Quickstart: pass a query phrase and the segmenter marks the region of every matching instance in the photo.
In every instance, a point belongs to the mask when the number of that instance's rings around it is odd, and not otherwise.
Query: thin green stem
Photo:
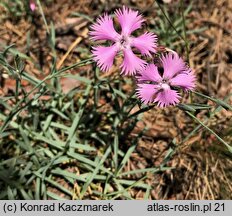
[[[181,146],[181,144],[185,143],[188,139],[194,135],[198,130],[202,128],[202,126],[203,125],[199,124],[183,139],[180,143],[179,146]],[[216,109],[211,113],[211,117],[213,117],[216,113],[220,111],[220,106],[219,104],[217,108],[216,106]],[[204,119],[203,123],[206,124],[208,122],[209,118],[205,118],[207,119]],[[223,101],[226,103],[229,98],[229,96],[227,96]]]
[[[211,97],[199,92],[193,90],[190,92],[192,92],[197,95],[208,99],[211,100],[213,100],[213,98],[211,98]]]
[[[168,22],[169,24],[174,30],[181,39],[185,42],[185,38],[178,32],[174,26],[171,21],[166,14],[163,8],[157,0],[155,0],[155,1],[162,12],[164,16]]]
[[[194,91],[192,90],[191,92],[197,95],[205,98],[212,101],[217,104],[221,106],[225,109],[231,110],[232,112],[232,106],[225,102],[225,101],[211,97],[199,92]],[[230,96],[232,95],[231,93]]]
[[[186,25],[184,11],[184,4],[183,0],[181,0],[181,13],[183,24],[184,38],[185,46],[186,48],[187,60],[189,64],[189,44],[187,38],[186,29]]]
[[[211,129],[207,126],[195,116],[190,112],[188,111],[186,111],[187,114],[197,122],[205,128],[211,133],[222,143],[226,146],[231,153],[232,153],[232,147],[226,142],[218,135]]]
[[[48,34],[50,34],[48,26],[44,13],[41,5],[40,0],[37,0],[37,4],[39,8],[41,14],[46,27],[46,30]]]
[[[46,77],[41,81],[29,92],[28,93],[26,96],[27,97],[32,93],[45,82],[48,80],[49,80],[64,72],[66,72],[68,70],[75,68],[76,66],[80,66],[87,65],[83,63],[88,63],[88,61],[91,65],[92,61],[91,63],[90,59],[85,59],[87,60],[84,60],[80,62],[79,62],[67,67],[65,67],[59,70],[55,73],[51,74]],[[24,99],[25,101],[25,98]]]
[[[154,103],[153,105],[143,108],[137,111],[129,116],[128,119],[138,115],[145,112],[150,110],[151,109],[156,106]]]
[[[51,74],[44,78],[44,79],[34,86],[34,88],[29,92],[19,101],[18,102],[8,117],[6,123],[3,124],[0,129],[0,133],[2,133],[5,129],[7,125],[7,122],[8,122],[18,113],[23,109],[29,104],[31,103],[33,99],[26,103],[24,106],[20,107],[21,104],[25,102],[28,97],[38,88],[44,83],[48,80],[49,80],[64,72],[77,66],[82,66],[87,64],[91,64],[92,63],[91,59],[87,59],[80,62],[74,64],[70,66],[63,68],[55,73]],[[41,96],[40,94],[39,98]]]
[[[77,66],[82,66],[82,64],[85,65],[93,63],[92,58],[93,57],[86,59],[80,62],[78,62],[70,66],[62,68],[55,73],[58,74],[59,74],[65,71],[75,68]]]

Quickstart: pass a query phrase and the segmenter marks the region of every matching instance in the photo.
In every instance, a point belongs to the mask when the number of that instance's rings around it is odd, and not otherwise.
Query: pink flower
[[[31,11],[34,11],[36,8],[36,3],[32,0],[30,0],[30,7]]]
[[[196,78],[191,69],[187,67],[183,60],[177,55],[171,54],[166,55],[161,57],[161,63],[163,71],[162,74],[156,65],[152,64],[147,65],[145,69],[140,72],[140,76],[137,78],[139,83],[137,89],[136,88],[137,95],[141,100],[145,104],[157,102],[159,107],[164,107],[177,104],[179,102],[180,96],[177,90],[182,89],[185,91],[194,89],[195,83]]]
[[[93,58],[97,63],[98,66],[104,71],[108,71],[112,67],[114,60],[115,56],[121,51],[124,57],[121,65],[122,73],[126,75],[135,75],[136,71],[140,70],[145,67],[146,62],[135,55],[131,48],[136,49],[143,55],[151,56],[151,52],[156,53],[157,40],[157,36],[152,33],[145,32],[145,33],[138,37],[134,37],[130,34],[134,31],[140,28],[144,20],[141,15],[138,14],[138,11],[134,11],[124,6],[123,8],[115,11],[116,18],[117,18],[121,27],[121,33],[119,33],[115,30],[112,18],[106,14],[98,18],[96,23],[91,26],[91,32],[90,30],[91,39],[95,41],[100,40],[105,40],[110,41],[110,46],[101,46],[93,47]]]

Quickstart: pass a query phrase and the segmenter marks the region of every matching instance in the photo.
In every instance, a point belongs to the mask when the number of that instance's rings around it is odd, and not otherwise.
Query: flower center
[[[160,89],[165,90],[169,90],[170,89],[170,85],[165,81],[164,81],[160,82],[159,86],[160,84]]]
[[[130,46],[131,41],[129,37],[127,36],[122,35],[118,40],[117,44],[120,49],[121,50],[128,49]]]

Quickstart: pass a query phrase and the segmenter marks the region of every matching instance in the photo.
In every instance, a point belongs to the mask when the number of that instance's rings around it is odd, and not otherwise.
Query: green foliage
[[[15,20],[16,22],[18,18],[23,17],[27,17],[31,15],[32,13],[32,11],[30,9],[30,0],[1,0],[0,3],[0,9],[1,7],[3,8],[5,13],[1,14],[3,17],[4,18],[9,18]],[[43,1],[43,4],[45,4],[49,5],[53,0],[47,0]],[[34,0],[35,4],[37,1],[38,0]]]
[[[123,84],[131,80],[124,81],[114,77],[100,79],[98,69],[94,68],[96,74],[91,78],[83,76],[65,74],[65,77],[70,77],[81,82],[80,86],[71,90],[65,94],[57,84],[66,71],[71,68],[92,63],[89,59],[69,67],[56,70],[41,81],[27,73],[23,68],[23,62],[16,54],[13,68],[7,61],[7,49],[1,55],[2,65],[11,77],[15,78],[20,87],[10,99],[14,106],[9,106],[9,98],[0,98],[1,110],[0,116],[1,128],[1,135],[0,148],[1,156],[0,167],[1,189],[0,198],[5,199],[46,199],[50,197],[54,199],[62,199],[47,188],[55,188],[65,195],[69,199],[75,197],[79,199],[87,198],[86,192],[89,187],[96,188],[99,183],[106,189],[100,194],[98,190],[92,192],[102,199],[112,199],[118,197],[132,199],[127,191],[133,187],[150,190],[150,186],[146,185],[142,180],[127,180],[126,176],[138,173],[157,172],[168,169],[166,166],[141,170],[134,170],[128,173],[123,170],[136,146],[137,141],[141,134],[136,137],[131,137],[130,134],[139,119],[139,113],[132,116],[127,115],[138,102],[133,93],[129,97],[122,89]],[[20,84],[21,79],[27,79],[34,87],[27,93]],[[77,182],[81,193],[75,194],[74,187]],[[56,179],[61,179],[66,182],[66,186],[61,185]],[[79,174],[68,170],[72,166]],[[42,100],[41,97],[47,95],[48,100]],[[110,189],[117,188],[113,193]],[[98,101],[105,100],[103,104]],[[23,93],[23,98],[18,97]]]
[[[152,29],[158,36],[159,34],[159,39],[160,43],[166,47],[179,51],[181,47],[180,45],[184,45],[187,41],[186,36],[187,36],[191,34],[204,31],[207,28],[197,28],[199,29],[189,30],[185,29],[185,26],[188,26],[190,20],[185,18],[190,12],[192,8],[192,3],[191,3],[186,7],[184,8],[177,4],[175,6],[172,11],[168,11],[167,7],[164,6],[166,5],[161,5],[157,0],[155,1],[158,6],[156,19],[154,21],[154,25]]]
[[[8,14],[10,16],[15,17],[19,17],[24,15],[26,14],[24,13],[29,11],[29,7],[28,5],[29,1],[27,0],[3,0],[0,2],[0,6],[2,6]]]

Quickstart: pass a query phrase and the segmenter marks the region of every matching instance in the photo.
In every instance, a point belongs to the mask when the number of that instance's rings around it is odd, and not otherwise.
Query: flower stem
[[[131,118],[140,114],[144,112],[148,111],[157,105],[153,104],[153,105],[143,108],[130,115],[128,118]]]
[[[205,128],[211,133],[222,143],[226,146],[231,153],[232,153],[232,147],[226,142],[218,135],[211,129],[207,126],[195,116],[190,112],[189,111],[185,111],[188,115],[196,121]]]
[[[189,65],[189,44],[187,38],[186,29],[186,25],[184,11],[184,4],[183,0],[181,0],[181,13],[183,26],[184,38],[185,45],[186,49],[187,61]]]

